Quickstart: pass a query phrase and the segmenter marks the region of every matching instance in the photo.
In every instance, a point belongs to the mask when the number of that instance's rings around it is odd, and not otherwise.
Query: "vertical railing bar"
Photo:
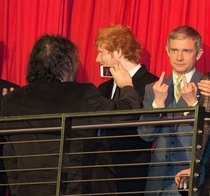
[[[69,137],[71,129],[72,123],[72,118],[70,117],[62,116],[61,133],[61,137],[59,153],[58,167],[57,182],[56,192],[56,196],[62,196],[62,194],[64,194],[66,186],[66,184],[63,184],[63,181],[67,180],[67,172],[65,168],[64,170],[64,159],[66,155],[67,157],[66,153],[69,153],[70,147],[69,149],[69,144],[70,142],[66,139]]]
[[[192,143],[192,151],[191,158],[190,173],[191,173],[189,181],[189,191],[188,195],[191,196],[196,196],[199,184],[200,174],[201,158],[201,145],[203,134],[204,123],[205,115],[205,108],[200,106],[200,107],[195,108],[195,112],[194,117],[195,121],[194,126],[194,131]]]

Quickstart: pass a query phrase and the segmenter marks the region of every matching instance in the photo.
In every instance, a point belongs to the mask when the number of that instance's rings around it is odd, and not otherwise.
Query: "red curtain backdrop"
[[[14,82],[22,86],[26,84],[25,77],[25,73],[28,57],[33,45],[37,38],[44,34],[61,34],[71,39],[80,48],[81,65],[77,75],[77,81],[84,82],[93,82],[96,86],[105,80],[100,77],[99,66],[95,61],[97,53],[94,47],[94,43],[96,35],[98,29],[114,24],[121,24],[130,26],[132,31],[136,36],[139,41],[143,44],[144,48],[141,53],[141,60],[151,72],[158,76],[165,70],[168,76],[172,70],[165,49],[167,41],[167,37],[170,31],[180,25],[190,25],[199,31],[203,39],[203,47],[204,53],[201,59],[197,63],[197,68],[204,73],[210,71],[210,40],[209,36],[210,32],[210,0],[126,0],[34,0],[30,1],[20,0],[0,0],[0,5],[1,9],[0,16],[0,74],[1,78]]]

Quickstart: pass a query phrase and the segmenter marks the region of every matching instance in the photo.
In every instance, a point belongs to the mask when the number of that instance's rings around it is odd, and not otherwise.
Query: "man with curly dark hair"
[[[141,99],[136,91],[134,90],[131,78],[128,72],[119,64],[114,65],[110,70],[116,82],[121,89],[120,100],[117,101],[109,99],[103,97],[95,86],[90,83],[82,83],[74,82],[75,75],[78,67],[79,59],[77,46],[68,39],[59,35],[57,36],[45,35],[36,42],[30,55],[26,78],[29,84],[19,88],[4,96],[2,102],[2,115],[5,116],[49,114],[56,113],[82,112],[101,111],[121,109],[136,109],[140,108]],[[46,182],[33,185],[29,185],[10,187],[12,195],[23,196],[28,195],[32,196],[43,195],[55,195],[56,186],[53,184],[47,184],[48,181],[56,181],[57,171],[30,171],[25,172],[7,173],[9,182]],[[3,147],[5,155],[11,155],[37,154],[42,153],[46,154],[58,152],[59,144],[55,142],[53,145],[48,142],[38,142],[40,143],[7,144]],[[87,182],[79,183],[68,183],[64,192],[66,194],[72,194],[93,193],[95,189],[89,180],[93,174],[91,168],[79,169],[68,169],[68,180],[87,180]],[[3,160],[7,169],[15,169],[24,168],[28,169],[41,167],[48,168],[57,166],[57,157],[51,156],[42,158],[32,157],[22,159],[18,157],[15,160],[7,159]],[[55,134],[34,134],[6,135],[5,139],[9,141],[37,139],[55,139],[60,137]],[[93,140],[84,140],[80,141],[70,141],[70,152],[76,153],[83,149],[86,151],[95,151],[95,145]],[[68,160],[67,164],[80,165],[93,164],[94,154],[88,155],[71,155]],[[73,125],[88,124],[116,120],[117,117],[104,117],[100,119],[86,118],[82,120],[73,120]],[[71,130],[71,137],[75,138],[84,136],[93,137],[97,135],[96,130]],[[46,126],[41,122],[30,122],[26,125],[30,127],[36,127],[33,125]],[[106,190],[111,192],[115,191],[115,186],[108,185],[110,189]],[[57,126],[56,121],[50,121],[50,126]],[[97,183],[93,185],[97,186]]]

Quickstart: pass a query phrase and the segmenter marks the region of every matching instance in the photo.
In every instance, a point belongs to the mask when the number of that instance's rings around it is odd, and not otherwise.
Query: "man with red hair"
[[[96,38],[95,45],[98,51],[98,54],[96,60],[102,66],[107,65],[112,66],[116,63],[121,64],[131,75],[135,90],[136,90],[143,99],[145,90],[144,89],[146,85],[153,82],[157,80],[158,78],[147,70],[145,65],[140,64],[140,53],[142,46],[138,41],[134,35],[129,27],[120,25],[110,25],[109,27],[100,29]],[[125,178],[116,182],[118,192],[126,192],[143,191],[145,187],[146,179],[140,180],[129,180],[126,178],[137,177],[147,177],[147,166],[141,166],[142,163],[146,163],[150,161],[150,151],[138,151],[135,149],[147,149],[151,148],[151,142],[146,142],[138,136],[136,137],[121,137],[113,139],[109,139],[109,144],[110,150],[132,150],[136,152],[111,153],[112,160],[114,164],[127,164],[131,163],[136,164],[140,164],[136,166],[128,166],[114,167],[116,174],[116,178]],[[102,95],[107,98],[112,98],[116,99],[117,86],[113,79],[111,79],[103,83],[98,87]],[[112,136],[117,136],[136,135],[137,133],[136,128],[130,128],[122,129],[110,129],[106,130],[107,135]]]

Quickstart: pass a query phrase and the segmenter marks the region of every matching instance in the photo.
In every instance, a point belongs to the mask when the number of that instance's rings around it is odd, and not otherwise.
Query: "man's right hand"
[[[161,108],[165,106],[165,101],[168,95],[168,91],[169,85],[168,85],[164,83],[163,84],[164,75],[165,77],[165,72],[162,72],[162,73],[158,81],[153,85],[154,97],[155,104],[159,107],[157,108]]]
[[[114,66],[110,68],[110,72],[111,72],[115,82],[119,88],[121,88],[125,86],[133,86],[132,79],[128,71],[124,69],[122,65],[120,64],[115,64]]]
[[[176,186],[178,186],[180,183],[182,181],[187,177],[190,175],[190,168],[182,170],[176,174],[175,179]]]

